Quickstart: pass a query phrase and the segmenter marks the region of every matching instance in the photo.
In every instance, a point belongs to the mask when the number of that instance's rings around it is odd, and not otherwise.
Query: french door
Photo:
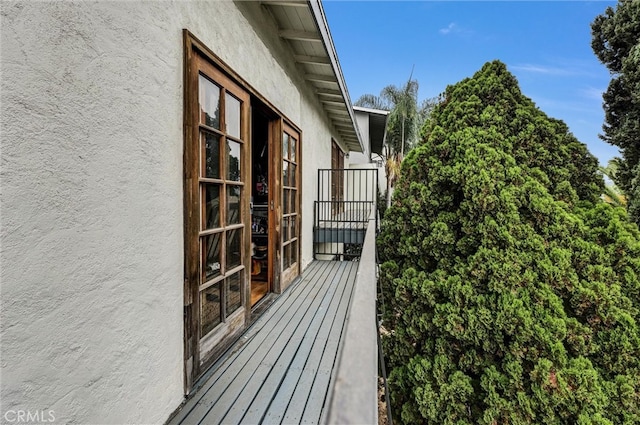
[[[299,275],[300,271],[300,182],[300,134],[293,128],[285,123],[283,123],[281,156],[282,160],[281,189],[281,218],[280,222],[281,232],[280,250],[281,254],[281,288],[284,289],[294,279]]]
[[[189,63],[186,92],[185,169],[185,342],[187,386],[188,390],[223,348],[228,340],[244,327],[247,316],[249,243],[250,231],[247,227],[249,210],[245,195],[249,171],[248,163],[250,95],[202,56],[192,50],[193,58]]]
[[[286,121],[284,117],[253,92],[237,83],[241,80],[205,46],[185,30],[184,167],[185,273],[184,287],[185,391],[189,393],[196,381],[246,327],[251,318],[252,233],[250,201],[253,195],[252,173],[258,168],[255,157],[267,153],[264,164],[269,174],[262,178],[269,183],[260,182],[268,218],[267,276],[272,290],[277,293],[283,291],[300,274],[301,184],[301,154],[300,131]],[[268,110],[268,119],[257,127],[262,133],[251,134],[251,102]],[[262,146],[260,155],[252,155],[252,137],[256,139],[255,144]]]

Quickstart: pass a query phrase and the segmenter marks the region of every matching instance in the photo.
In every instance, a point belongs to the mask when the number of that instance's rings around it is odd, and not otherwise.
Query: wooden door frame
[[[251,249],[250,217],[247,192],[251,161],[250,93],[224,73],[191,36],[185,31],[184,38],[184,155],[183,159],[184,191],[184,228],[185,276],[183,285],[184,301],[184,383],[185,393],[189,394],[197,380],[245,327],[250,318],[250,271]],[[240,296],[240,307],[230,314],[225,314],[226,300],[225,277],[213,285],[220,285],[220,298],[222,322],[216,326],[217,330],[200,336],[201,285],[206,284],[202,279],[202,255],[200,244],[202,219],[201,178],[201,128],[198,104],[199,78],[201,71],[234,96],[240,95],[242,100],[240,120],[241,178],[237,185],[243,190],[239,202],[242,237],[240,244],[242,270],[234,273],[239,273],[241,281]],[[224,222],[227,192],[221,189],[219,196],[226,200],[220,203],[221,225],[223,229],[228,225]],[[225,259],[227,246],[220,247],[220,262],[226,267]],[[203,348],[207,348],[206,359],[201,358]],[[227,176],[221,175],[219,180],[229,180]],[[231,230],[221,230],[224,235]],[[222,236],[221,243],[226,239]],[[221,187],[227,187],[225,182]]]
[[[278,179],[282,177],[283,151],[282,153],[283,135],[286,129],[290,133],[295,133],[297,137],[296,145],[297,149],[296,156],[296,183],[297,231],[296,235],[297,241],[296,245],[297,249],[296,256],[297,259],[295,268],[288,268],[287,271],[283,270],[283,261],[281,249],[282,240],[278,232],[278,244],[279,257],[276,264],[278,265],[280,272],[280,287],[281,291],[285,290],[300,274],[301,270],[301,236],[302,228],[301,215],[302,205],[301,201],[302,171],[302,160],[301,156],[302,144],[302,135],[300,130],[286,122],[282,121],[279,137],[278,160]],[[278,187],[278,228],[281,232],[281,221],[283,213],[282,196],[283,185]]]
[[[269,189],[268,209],[269,213],[269,234],[268,239],[269,247],[268,251],[269,265],[269,272],[272,279],[272,291],[278,294],[282,293],[281,280],[281,267],[278,267],[281,258],[280,245],[280,210],[281,150],[281,136],[283,125],[283,119],[279,117],[269,122],[269,156],[271,160],[268,179]]]

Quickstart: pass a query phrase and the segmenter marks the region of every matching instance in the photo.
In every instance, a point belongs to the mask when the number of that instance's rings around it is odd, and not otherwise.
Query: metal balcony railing
[[[318,188],[317,199],[314,203],[314,259],[356,260],[360,257],[370,216],[377,209],[378,185],[378,169],[318,169]],[[374,214],[376,227],[377,229],[377,214]]]

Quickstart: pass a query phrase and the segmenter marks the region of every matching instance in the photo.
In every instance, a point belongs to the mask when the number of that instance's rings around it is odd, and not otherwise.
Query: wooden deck
[[[184,424],[235,424],[316,423],[325,422],[335,369],[357,273],[358,262],[314,261],[307,267],[301,279],[278,298],[269,308],[245,333],[230,351],[215,365],[206,382],[169,423],[173,425]]]

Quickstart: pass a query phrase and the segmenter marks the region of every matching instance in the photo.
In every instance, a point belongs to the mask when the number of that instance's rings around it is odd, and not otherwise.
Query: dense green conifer
[[[620,0],[614,9],[608,6],[603,14],[596,17],[592,24],[592,47],[595,54],[609,70],[612,77],[607,90],[603,95],[605,115],[602,139],[620,148],[621,158],[616,160],[617,171],[613,177],[617,185],[626,195],[629,218],[640,225],[640,0]]]
[[[637,227],[626,220],[624,210],[599,201],[603,185],[596,160],[561,121],[550,119],[521,93],[516,80],[499,61],[486,64],[476,75],[446,89],[442,100],[421,132],[422,142],[405,159],[390,209],[386,212],[378,245],[382,261],[381,282],[385,295],[384,325],[390,333],[383,340],[388,362],[394,418],[402,423],[453,424],[640,424],[640,333],[638,327],[640,300],[640,237]]]

